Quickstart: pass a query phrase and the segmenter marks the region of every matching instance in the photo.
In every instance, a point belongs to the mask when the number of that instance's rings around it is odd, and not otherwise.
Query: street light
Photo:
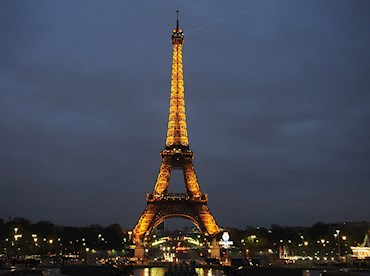
[[[341,257],[340,248],[340,230],[336,230],[336,233],[334,233],[334,237],[337,238],[338,248],[338,263],[340,260],[340,255]],[[344,235],[343,237],[345,237]]]
[[[19,228],[15,227],[14,230],[14,243],[12,240],[12,246],[17,246],[17,242],[19,238],[20,239],[22,236],[23,235],[19,234],[18,233]],[[18,247],[18,252],[20,249],[20,247]]]
[[[89,248],[84,249],[86,250],[86,254],[85,265],[87,265],[88,253],[90,250]]]
[[[15,227],[14,230],[14,240],[17,241],[18,241],[18,239],[22,237],[22,236],[23,235],[19,234],[18,233],[19,228]]]
[[[37,247],[37,240],[38,242],[37,234],[32,234],[32,237],[36,247]]]
[[[19,238],[23,236],[19,234],[18,233],[19,228],[15,227],[14,230],[14,240],[17,241],[18,239]]]

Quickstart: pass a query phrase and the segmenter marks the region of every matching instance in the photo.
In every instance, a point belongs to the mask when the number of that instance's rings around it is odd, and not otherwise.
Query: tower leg
[[[169,157],[164,157],[162,160],[162,164],[161,164],[157,179],[153,193],[155,197],[160,197],[163,193],[167,192],[168,187],[171,174],[171,161]]]
[[[186,160],[185,162],[184,160],[183,170],[185,182],[186,190],[187,188],[187,193],[189,193],[195,197],[199,197],[201,196],[201,192],[194,169],[193,165],[191,160]]]

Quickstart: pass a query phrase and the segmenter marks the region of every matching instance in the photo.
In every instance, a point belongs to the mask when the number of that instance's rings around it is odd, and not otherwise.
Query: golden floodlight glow
[[[171,86],[170,105],[167,131],[166,146],[179,145],[188,146],[189,144],[187,130],[185,107],[184,92],[183,68],[182,61],[182,40],[178,40],[180,41],[173,44],[173,50],[172,73]]]
[[[153,192],[147,195],[147,205],[136,225],[132,234],[132,239],[135,243],[139,243],[144,239],[161,223],[168,218],[179,217],[188,219],[193,223],[204,233],[211,236],[220,232],[220,230],[207,205],[208,198],[206,194],[202,194],[194,169],[192,160],[194,156],[193,152],[189,148],[189,143],[187,129],[184,89],[183,64],[182,61],[182,49],[184,38],[183,32],[180,28],[177,19],[177,26],[172,32],[171,40],[173,47],[169,112],[165,149],[161,153],[162,161],[154,188]],[[187,193],[173,194],[168,193],[171,175],[171,171],[175,169],[183,170],[186,192]]]

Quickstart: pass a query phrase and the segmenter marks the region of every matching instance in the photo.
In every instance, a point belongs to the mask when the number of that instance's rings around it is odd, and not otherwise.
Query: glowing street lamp
[[[37,245],[37,240],[38,242],[37,234],[32,234],[32,237],[35,244],[36,247]]]
[[[22,237],[22,236],[23,235],[19,234],[18,233],[19,228],[14,228],[14,240],[17,241],[18,241],[18,239]]]
[[[86,250],[86,254],[85,265],[87,264],[88,254],[88,252],[91,250],[88,248],[84,249]]]
[[[341,252],[340,249],[340,230],[336,230],[336,234],[335,232],[334,237],[338,239],[337,241],[338,245],[338,261],[340,261]],[[346,240],[346,236],[342,236],[342,239],[345,240]]]

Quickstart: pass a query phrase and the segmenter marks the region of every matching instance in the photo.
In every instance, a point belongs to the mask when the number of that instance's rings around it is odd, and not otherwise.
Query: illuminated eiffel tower
[[[153,192],[147,195],[147,205],[136,225],[133,231],[132,236],[134,242],[140,242],[156,228],[161,223],[168,218],[179,217],[188,219],[198,227],[204,234],[211,236],[221,232],[207,205],[208,198],[207,194],[202,194],[197,179],[194,169],[192,160],[194,156],[193,152],[189,148],[185,109],[182,52],[184,37],[183,31],[179,27],[178,15],[176,27],[172,32],[171,40],[173,48],[172,73],[170,103],[168,125],[165,149],[161,151],[162,162],[155,186]],[[176,169],[182,170],[184,175],[186,193],[174,194],[168,193],[170,181],[171,171]]]

